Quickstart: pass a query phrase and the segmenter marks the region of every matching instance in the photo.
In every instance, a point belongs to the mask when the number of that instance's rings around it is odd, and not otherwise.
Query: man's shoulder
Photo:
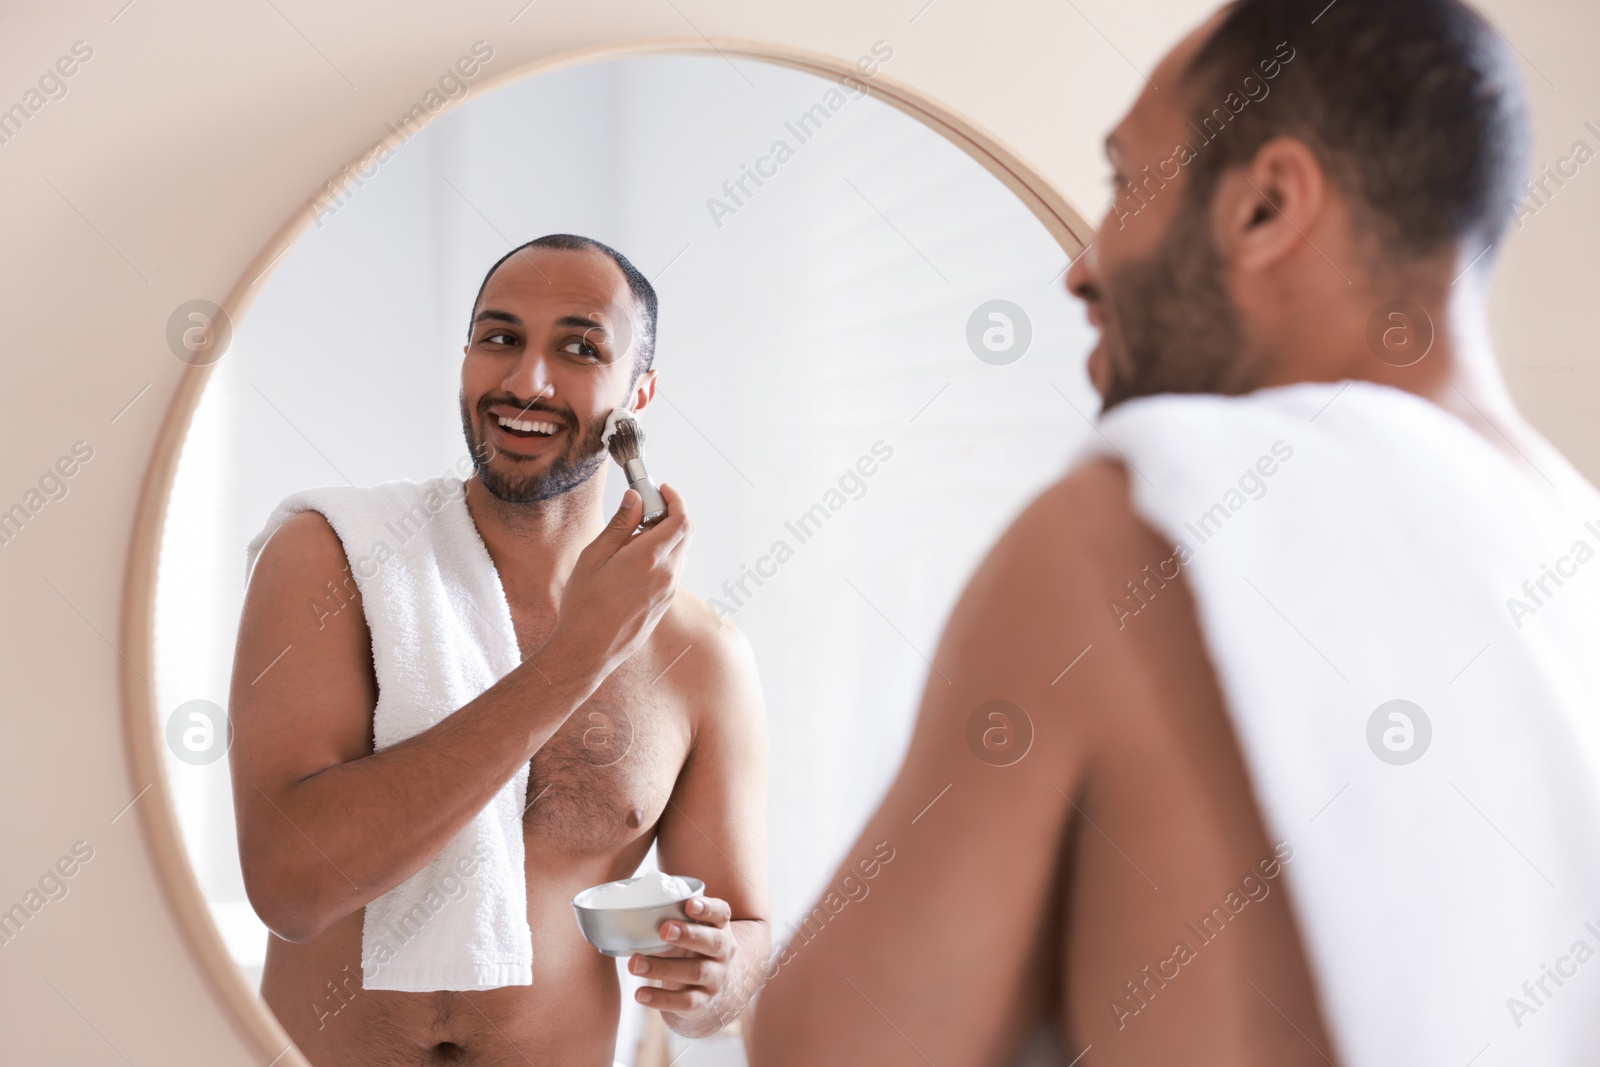
[[[653,634],[652,668],[658,681],[677,693],[690,718],[690,730],[698,738],[704,728],[712,727],[729,736],[748,736],[752,730],[764,730],[764,712],[755,652],[744,634],[730,620],[693,594],[680,589]]]
[[[317,558],[336,556],[341,566],[346,562],[343,544],[346,535],[359,534],[369,526],[405,520],[418,506],[431,515],[441,512],[449,501],[462,497],[462,481],[451,474],[422,480],[395,480],[367,486],[345,485],[318,486],[297,491],[281,501],[246,548],[248,564],[253,572],[259,560],[270,555],[280,560],[308,553]]]
[[[1131,503],[1131,478],[1126,466],[1107,457],[1096,457],[1075,465],[1040,493],[1028,510],[1061,523],[1076,534],[1122,531],[1137,518]]]
[[[270,576],[321,568],[330,563],[342,568],[347,562],[342,542],[326,515],[314,508],[295,512],[282,520],[267,538],[260,550],[252,576],[260,580]]]
[[[713,609],[701,597],[680,588],[675,594],[672,603],[658,624],[656,637],[664,651],[676,656],[676,650],[684,650],[684,662],[688,663],[690,652],[698,652],[696,667],[687,674],[704,676],[700,680],[714,682],[727,672],[754,668],[753,652],[747,638],[726,615]]]
[[[997,541],[984,566],[998,570],[997,576],[1034,588],[1066,582],[1075,587],[1103,585],[1109,573],[1118,573],[1137,560],[1136,571],[1150,551],[1161,548],[1163,542],[1134,507],[1132,480],[1138,476],[1121,463],[1109,458],[1093,458],[1074,467],[1038,494],[1022,511]]]
[[[1175,641],[1188,645],[1198,631],[1181,575],[1173,569],[1174,547],[1144,520],[1135,506],[1134,485],[1139,473],[1114,460],[1093,459],[1073,468],[1035,497],[1006,530],[977,569],[951,617],[941,649],[941,671],[975,698],[980,691],[1025,693],[1047,703],[1073,697],[1079,718],[1087,707],[1111,707],[1127,696],[1124,680],[1139,675]],[[1066,672],[1091,646],[1094,650],[1092,668]],[[1149,603],[1156,609],[1141,616],[1137,627],[1127,625],[1127,618]]]
[[[244,616],[290,612],[298,616],[306,604],[312,605],[307,617],[313,618],[319,631],[330,625],[354,627],[368,641],[360,585],[355,579],[342,541],[325,515],[315,510],[302,510],[287,517],[276,527],[259,550],[249,576]]]

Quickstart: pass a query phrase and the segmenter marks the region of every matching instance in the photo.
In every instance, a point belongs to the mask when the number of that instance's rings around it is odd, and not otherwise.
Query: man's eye
[[[560,351],[576,355],[581,355],[591,358],[599,359],[599,350],[587,340],[572,340],[561,347]]]
[[[505,343],[510,344],[516,344],[516,339],[515,335],[505,331],[497,331],[486,335],[481,339],[482,343],[498,343],[497,339],[504,339]]]

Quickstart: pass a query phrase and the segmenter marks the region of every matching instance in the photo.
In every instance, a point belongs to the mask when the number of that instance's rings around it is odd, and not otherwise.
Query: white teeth
[[[500,426],[523,432],[535,432],[548,435],[556,433],[560,427],[555,423],[543,421],[522,420],[501,416],[498,419]]]

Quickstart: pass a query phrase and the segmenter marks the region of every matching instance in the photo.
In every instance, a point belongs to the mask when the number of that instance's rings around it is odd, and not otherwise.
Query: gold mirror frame
[[[213,365],[187,367],[163,420],[141,486],[125,574],[119,640],[126,653],[121,671],[122,718],[131,774],[137,787],[152,794],[137,812],[167,902],[192,954],[237,1032],[268,1067],[310,1067],[231,958],[213,921],[187,852],[171,797],[162,755],[162,727],[148,679],[154,672],[154,608],[160,548],[167,508],[184,440]],[[785,66],[836,81],[849,76],[867,84],[869,92],[914,118],[955,144],[1001,181],[1045,227],[1072,260],[1091,244],[1094,230],[1065,197],[1009,147],[961,115],[908,86],[878,74],[869,79],[837,57],[776,44],[732,39],[641,38],[550,55],[487,79],[472,92],[446,105],[430,122],[467,101],[520,80],[572,66],[640,55],[679,54],[735,57]],[[309,200],[275,233],[220,304],[236,328],[249,307],[261,281],[314,220]],[[397,151],[403,140],[397,132],[367,147],[348,161],[351,166],[385,148]]]

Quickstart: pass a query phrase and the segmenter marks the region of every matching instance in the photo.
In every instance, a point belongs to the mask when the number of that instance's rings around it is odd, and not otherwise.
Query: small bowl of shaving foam
[[[667,919],[688,920],[685,908],[688,901],[704,893],[704,883],[698,879],[668,875],[658,871],[652,871],[631,878],[605,883],[585,889],[574,897],[572,902],[580,929],[587,940],[602,953],[615,957],[662,952],[674,947],[660,939],[659,926]]]

